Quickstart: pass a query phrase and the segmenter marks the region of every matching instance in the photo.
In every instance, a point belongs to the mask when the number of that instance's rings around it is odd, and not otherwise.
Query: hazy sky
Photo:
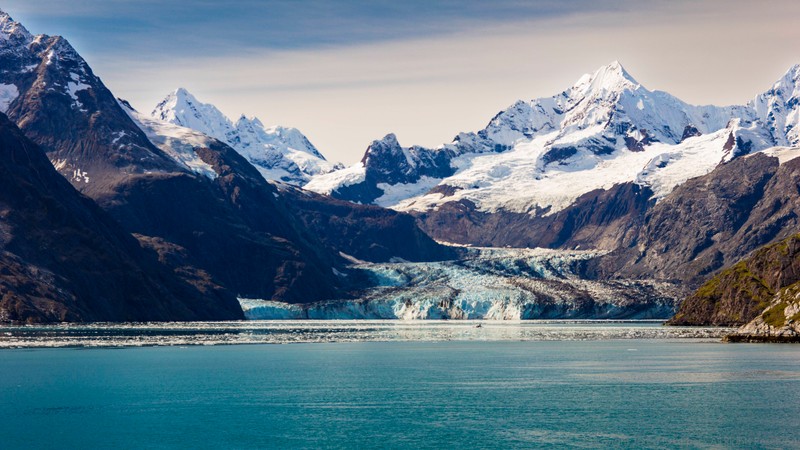
[[[634,0],[460,1],[407,0],[403,1],[203,0],[4,0],[2,8],[32,32],[63,35],[72,43],[116,95],[126,98],[140,111],[149,112],[161,98],[180,85],[235,119],[242,113],[260,118],[264,123],[299,127],[328,159],[350,163],[359,160],[369,142],[393,131],[403,145],[435,146],[450,141],[458,132],[480,130],[497,112],[517,100],[553,95],[569,87],[578,77],[616,59],[647,88],[667,91],[690,103],[741,104],[770,87],[790,66],[800,62],[800,2],[763,0],[651,1]]]

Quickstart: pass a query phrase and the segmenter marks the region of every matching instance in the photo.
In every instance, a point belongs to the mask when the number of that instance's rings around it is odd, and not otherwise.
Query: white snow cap
[[[483,130],[476,133],[460,133],[453,142],[439,147],[453,155],[449,163],[456,173],[440,180],[423,177],[409,185],[377,183],[384,194],[375,203],[401,210],[427,211],[449,201],[470,200],[482,212],[507,211],[552,214],[569,206],[581,195],[595,189],[611,187],[615,184],[631,182],[651,188],[658,200],[689,178],[705,174],[721,163],[743,155],[776,146],[800,147],[800,65],[793,66],[772,88],[747,105],[717,107],[690,105],[665,92],[648,90],[632,77],[617,60],[581,77],[574,85],[554,96],[516,102],[496,115]],[[349,169],[347,178],[336,173],[316,177],[306,187],[323,193],[333,192],[363,177],[363,167],[356,165]],[[429,193],[438,184],[449,188]]]
[[[17,39],[24,42],[29,42],[33,40],[33,36],[29,32],[23,25],[15,21],[4,11],[0,10],[0,40],[6,40]]]
[[[614,61],[609,64],[601,67],[593,73],[583,75],[575,84],[572,89],[585,95],[591,92],[596,92],[601,90],[618,92],[625,89],[634,89],[641,85],[623,68],[619,61]]]
[[[180,126],[196,130],[223,141],[227,139],[226,133],[232,128],[232,124],[228,118],[214,106],[200,102],[190,93],[186,89],[181,87],[172,92],[160,103],[156,107],[151,114],[152,117]]]
[[[255,166],[265,179],[282,181],[302,186],[314,175],[330,172],[339,167],[326,161],[322,155],[300,131],[294,128],[279,126],[266,127],[258,118],[241,115],[235,123],[213,105],[201,102],[184,88],[178,88],[157,105],[151,114],[154,118],[198,131],[228,144]]]

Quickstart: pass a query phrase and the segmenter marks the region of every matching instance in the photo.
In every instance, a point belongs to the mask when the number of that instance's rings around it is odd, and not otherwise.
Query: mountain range
[[[158,120],[195,130],[228,144],[255,166],[267,180],[281,181],[302,186],[314,176],[331,172],[343,168],[341,165],[329,163],[302,133],[294,128],[278,126],[265,127],[258,118],[248,118],[243,115],[234,123],[213,105],[200,102],[191,94],[183,88],[179,88],[170,94],[154,108],[150,116]]]
[[[517,102],[494,116],[482,131],[458,134],[452,142],[434,149],[401,146],[393,133],[370,144],[359,164],[311,177],[303,188],[347,200],[378,205],[413,214],[425,232],[438,240],[462,245],[600,249],[612,252],[598,268],[598,276],[622,275],[680,280],[695,288],[708,274],[744,256],[752,249],[794,232],[796,210],[790,190],[794,164],[784,165],[798,155],[800,110],[800,66],[794,66],[769,89],[744,106],[692,106],[664,92],[647,90],[616,61],[580,78],[572,87],[553,97]],[[709,214],[697,216],[701,208],[709,208]]]
[[[304,305],[302,311],[377,311],[361,304],[390,301],[404,316],[426,317],[418,311],[420,297],[438,314],[466,317],[478,310],[506,318],[511,310],[532,319],[540,314],[582,316],[600,310],[605,317],[648,316],[674,310],[688,291],[703,287],[680,306],[675,324],[745,324],[768,306],[763,295],[752,301],[715,301],[706,309],[715,279],[762,246],[789,238],[800,230],[800,100],[800,65],[792,68],[768,90],[744,106],[692,106],[664,92],[645,89],[616,61],[580,78],[573,86],[555,96],[517,102],[494,116],[483,130],[461,133],[439,148],[403,147],[393,133],[371,143],[360,162],[347,168],[330,162],[298,129],[265,125],[257,118],[240,117],[236,122],[181,88],[171,93],[147,115],[112,94],[73,47],[62,37],[34,36],[4,13],[0,13],[0,96],[3,187],[0,198],[0,320],[18,322],[121,320],[205,320],[242,318],[241,299]],[[470,247],[540,247],[589,254],[528,258],[524,251],[500,259],[491,251],[466,249]],[[496,287],[476,291],[506,299],[481,299],[463,290],[475,283],[472,278],[490,280]],[[625,288],[648,296],[637,306],[635,295],[621,303],[610,300]],[[563,264],[568,259],[574,268],[542,271],[537,266]],[[784,286],[777,281],[769,285],[773,295]],[[780,264],[781,273],[795,266]]]
[[[395,237],[405,237],[401,251],[409,260],[450,257],[454,251],[436,244],[416,227],[413,219],[397,212],[318,197],[302,212],[291,209],[296,193],[267,182],[255,166],[223,141],[169,123],[148,121],[125,102],[116,99],[67,41],[60,37],[34,36],[3,12],[0,16],[0,63],[5,69],[0,75],[4,113],[52,164],[31,168],[32,172],[57,171],[113,221],[117,233],[128,235],[127,250],[151,256],[178,282],[187,277],[218,288],[223,297],[234,302],[233,313],[199,315],[203,306],[190,303],[187,313],[155,316],[142,308],[122,317],[98,309],[72,314],[51,314],[52,307],[37,300],[42,296],[18,294],[2,301],[25,305],[13,307],[0,305],[6,320],[19,321],[87,320],[218,319],[243,317],[235,300],[237,296],[268,298],[290,302],[302,302],[350,296],[355,282],[348,278],[348,260],[341,255],[359,254],[362,259],[380,258],[399,249]],[[96,297],[112,302],[141,302],[135,290],[119,289],[123,284],[97,283]],[[62,262],[41,267],[68,281],[81,266],[69,266],[70,252],[58,256]],[[330,229],[313,227],[326,221],[347,224],[346,233],[329,238]],[[40,229],[57,229],[62,223],[34,213]],[[144,295],[151,303],[168,302],[170,298],[153,289]],[[3,240],[6,252],[27,235],[17,232]],[[49,284],[66,292],[57,298],[83,298],[80,290]],[[61,192],[49,191],[42,193],[58,203],[64,196]],[[377,220],[352,222],[374,210]],[[13,203],[4,204],[9,216],[19,212]],[[141,270],[130,270],[132,279],[145,277]],[[33,151],[22,142],[14,151]],[[64,215],[79,214],[65,204]],[[9,286],[21,284],[20,277],[8,281]],[[47,246],[42,242],[38,251],[47,253]],[[123,252],[119,258],[134,257]]]

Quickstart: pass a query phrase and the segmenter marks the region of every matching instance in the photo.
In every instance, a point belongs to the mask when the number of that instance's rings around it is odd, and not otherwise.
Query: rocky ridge
[[[234,123],[213,105],[201,102],[185,89],[180,88],[166,96],[149,115],[155,119],[197,131],[221,141],[232,147],[258,169],[265,179],[300,185],[307,183],[311,177],[343,168],[343,166],[328,162],[310,141],[296,128],[277,126],[265,127],[258,118],[249,118],[243,115]]]

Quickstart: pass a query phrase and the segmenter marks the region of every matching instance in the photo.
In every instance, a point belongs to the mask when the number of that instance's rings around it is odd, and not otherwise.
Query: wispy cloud
[[[314,0],[243,0],[222,2],[205,0],[82,0],[78,2],[65,2],[61,0],[6,0],[4,7],[39,27],[57,30],[80,42],[91,52],[101,54],[125,50],[134,50],[151,55],[180,52],[192,55],[203,55],[210,51],[236,52],[257,49],[297,49],[391,41],[446,35],[475,27],[527,20],[543,21],[573,14],[601,11],[617,12],[638,2],[631,0],[612,0],[601,2],[586,0],[563,1],[553,0],[528,1],[510,0],[482,1],[430,0],[350,0],[346,1]]]

